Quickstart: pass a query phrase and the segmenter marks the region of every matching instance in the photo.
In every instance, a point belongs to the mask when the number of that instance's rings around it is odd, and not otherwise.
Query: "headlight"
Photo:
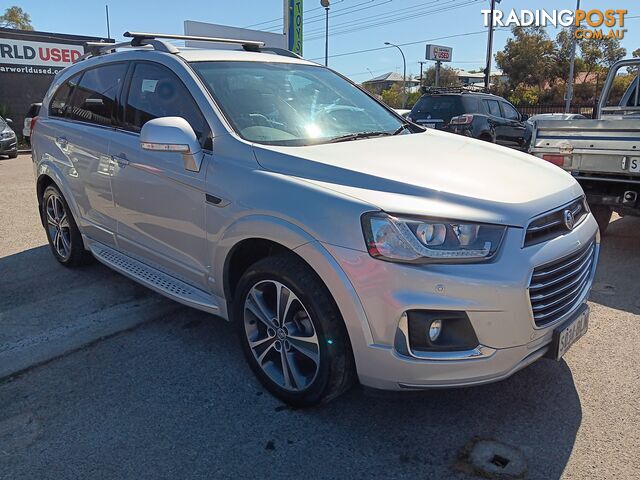
[[[414,263],[480,262],[491,258],[496,253],[507,227],[497,225],[466,223],[451,220],[428,220],[396,217],[383,212],[373,212],[363,215],[362,220],[364,234],[370,256],[390,261]]]
[[[15,133],[12,131],[5,131],[0,133],[0,138],[5,139],[9,139],[15,137]]]

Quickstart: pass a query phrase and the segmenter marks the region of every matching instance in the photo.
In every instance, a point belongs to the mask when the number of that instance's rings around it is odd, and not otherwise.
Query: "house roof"
[[[389,72],[370,79],[361,83],[368,83],[389,82],[403,82],[403,76],[395,72]],[[411,83],[420,83],[415,80],[413,80],[407,77],[406,83],[410,84]]]

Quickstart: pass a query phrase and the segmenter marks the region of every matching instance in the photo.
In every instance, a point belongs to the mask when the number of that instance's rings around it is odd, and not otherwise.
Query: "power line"
[[[479,31],[469,32],[444,36],[433,38],[409,42],[401,43],[397,44],[400,46],[408,46],[413,45],[446,39],[463,37],[481,34],[486,34],[486,30],[481,30]],[[379,47],[335,54],[328,57],[333,58],[377,51],[392,48],[394,47],[384,46],[383,47]],[[503,30],[509,30],[509,27],[499,27],[494,30],[496,31]],[[318,58],[311,58],[310,61],[322,60],[324,57]]]
[[[282,22],[284,18],[280,17],[278,17],[271,20],[270,20],[259,22],[242,28],[249,28],[266,24],[268,24],[276,22]],[[324,9],[324,7],[320,6],[321,7],[317,7],[306,10],[303,11],[303,14],[322,9]],[[334,2],[334,4],[341,3],[342,3],[346,0],[338,0]]]

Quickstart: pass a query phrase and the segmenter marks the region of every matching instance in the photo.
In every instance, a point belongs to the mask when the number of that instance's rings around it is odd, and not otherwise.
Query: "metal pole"
[[[106,17],[107,34],[107,38],[109,39],[111,38],[110,33],[110,27],[109,14],[109,10],[108,5],[105,5]]]
[[[565,97],[565,113],[570,113],[573,94],[574,73],[575,67],[575,60],[576,52],[577,40],[575,36],[576,29],[575,22],[571,29],[572,35],[572,42],[570,62],[569,69],[569,76],[567,82],[566,92]],[[576,10],[580,10],[580,0],[577,0],[577,5]]]
[[[419,78],[420,82],[420,86],[424,85],[423,84],[423,65],[427,62],[425,61],[420,61],[418,62],[420,65],[420,76]]]
[[[436,61],[435,83],[435,87],[439,87],[440,81],[440,75],[441,61]]]
[[[328,66],[328,59],[329,37],[329,6],[328,6],[324,8],[326,12],[325,27],[325,66]]]
[[[487,52],[485,74],[485,79],[484,81],[486,90],[489,88],[492,57],[493,31],[494,32],[493,22],[495,7],[495,0],[491,0],[491,9],[488,39]]]
[[[386,46],[387,45],[392,46],[398,49],[400,52],[402,56],[403,60],[403,80],[402,84],[403,96],[403,100],[402,109],[406,108],[407,97],[406,84],[406,59],[404,54],[402,50],[398,45],[388,42],[384,42]]]

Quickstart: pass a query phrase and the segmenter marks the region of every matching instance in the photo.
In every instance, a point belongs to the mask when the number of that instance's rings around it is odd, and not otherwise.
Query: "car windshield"
[[[465,113],[461,97],[458,95],[453,95],[449,96],[422,96],[412,110],[411,117],[415,119],[421,119],[425,118],[440,119],[447,123],[455,116]]]
[[[191,64],[208,88],[226,117],[238,134],[246,140],[264,144],[297,146],[331,142],[342,139],[353,139],[397,133],[404,123],[386,108],[337,74],[324,67],[303,64],[229,61],[195,62]]]

